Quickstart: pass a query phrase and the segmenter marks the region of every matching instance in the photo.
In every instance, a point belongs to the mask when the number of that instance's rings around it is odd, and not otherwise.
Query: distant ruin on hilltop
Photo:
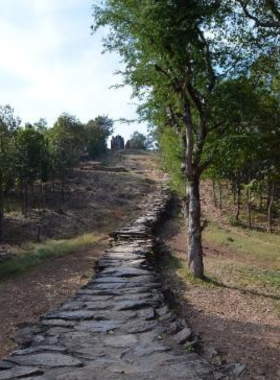
[[[111,142],[111,150],[114,151],[126,149],[125,148],[124,138],[122,136],[118,135],[114,137],[112,137]]]

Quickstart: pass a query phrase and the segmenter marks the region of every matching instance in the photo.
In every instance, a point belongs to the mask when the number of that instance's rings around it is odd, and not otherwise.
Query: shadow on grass
[[[280,369],[280,364],[278,359],[280,354],[280,349],[275,342],[274,337],[280,332],[278,327],[268,322],[253,322],[249,320],[240,320],[229,316],[225,318],[218,313],[205,312],[201,311],[199,295],[194,304],[188,301],[188,294],[191,286],[205,287],[205,294],[209,291],[206,287],[216,287],[240,291],[241,293],[264,297],[276,300],[280,299],[279,297],[245,289],[237,286],[230,286],[225,284],[214,278],[206,277],[203,279],[195,279],[187,270],[187,263],[170,254],[166,254],[161,264],[163,269],[169,271],[168,277],[172,280],[168,287],[170,293],[167,302],[173,306],[174,311],[180,315],[188,321],[192,329],[202,337],[203,345],[197,346],[197,352],[203,355],[206,353],[206,359],[209,359],[207,355],[207,347],[213,345],[219,354],[226,353],[230,355],[232,360],[241,362],[247,365],[246,373],[250,375],[249,379],[254,379],[259,375],[265,374],[265,380],[275,380],[278,376]],[[268,343],[269,339],[273,340]]]
[[[240,291],[241,293],[248,294],[255,296],[258,296],[274,300],[280,301],[280,296],[278,296],[261,292],[250,289],[246,289],[241,287],[224,284],[224,283],[212,278],[205,276],[205,277],[202,281],[206,282],[205,283],[213,285],[217,287],[234,290]]]
[[[170,252],[166,256],[163,262],[163,267],[168,268],[168,270],[176,271],[177,270],[184,270],[183,274],[184,280],[174,272],[178,281],[183,285],[186,279],[191,285],[208,285],[232,290],[236,290],[244,294],[248,294],[259,297],[262,297],[277,301],[280,301],[280,296],[275,295],[261,292],[252,289],[248,289],[238,286],[228,285],[220,281],[216,278],[212,278],[206,275],[203,279],[195,278],[192,274],[188,272],[187,264],[180,259],[175,256]]]

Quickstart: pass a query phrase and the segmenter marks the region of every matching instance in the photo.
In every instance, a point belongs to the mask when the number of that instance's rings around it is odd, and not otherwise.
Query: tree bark
[[[220,181],[218,181],[219,197],[219,209],[223,210],[222,209],[223,206],[222,201],[223,195],[222,190],[222,186]]]
[[[237,201],[236,206],[237,204],[235,219],[237,221],[239,221],[240,212],[241,200],[240,202],[241,195],[241,191],[240,186],[238,183],[238,187],[236,195],[237,197]]]
[[[248,221],[248,228],[251,229],[252,229],[252,215],[251,198],[251,191],[248,187],[247,189],[247,205]]]
[[[217,208],[217,203],[216,188],[216,184],[214,179],[213,178],[212,183],[213,199],[215,208]]]
[[[267,231],[270,233],[272,233],[272,213],[274,201],[275,188],[275,184],[273,181],[268,187],[268,201],[267,220]]]
[[[189,201],[188,224],[188,267],[190,272],[196,277],[200,278],[204,278],[203,252],[202,247],[202,234],[200,222],[201,210],[200,204],[199,183],[199,176],[195,175],[192,181],[188,182],[187,187],[187,192]]]
[[[2,241],[3,237],[3,225],[4,209],[4,205],[3,188],[2,180],[1,178],[0,189],[0,241]]]
[[[40,188],[40,204],[43,214],[45,211],[45,192],[44,183],[41,179]]]
[[[238,221],[239,221],[240,212],[241,202],[241,188],[240,177],[238,174],[236,184],[236,211],[235,220]]]
[[[24,210],[24,217],[27,218],[27,214],[29,209],[28,191],[28,185],[29,184],[25,183],[24,190],[24,205],[25,203]]]

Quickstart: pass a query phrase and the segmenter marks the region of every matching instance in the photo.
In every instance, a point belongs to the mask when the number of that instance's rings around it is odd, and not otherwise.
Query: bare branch
[[[248,1],[241,0],[237,0],[238,2],[241,6],[246,17],[254,21],[256,26],[258,26],[266,28],[279,28],[280,30],[280,18],[278,19],[279,16],[278,15],[279,12],[276,6],[275,1],[271,0],[266,0],[266,3],[273,14],[279,21],[272,20],[268,21],[262,21],[258,18],[250,13],[248,9]]]

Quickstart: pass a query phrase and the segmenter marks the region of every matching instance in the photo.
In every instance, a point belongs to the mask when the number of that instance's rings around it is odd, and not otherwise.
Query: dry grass
[[[217,212],[217,218],[207,228],[204,235],[204,261],[207,280],[203,281],[195,279],[187,272],[186,247],[186,229],[182,218],[176,214],[164,227],[163,237],[170,248],[172,255],[163,267],[164,278],[171,287],[179,303],[179,310],[188,321],[196,333],[200,335],[202,342],[199,347],[201,353],[207,358],[215,363],[220,363],[224,360],[231,362],[241,362],[247,364],[247,371],[243,380],[275,380],[280,378],[280,283],[279,279],[280,259],[279,236],[238,228],[222,222]],[[208,207],[203,209],[205,215],[209,218],[216,214],[216,210],[209,207],[210,202],[204,202]],[[205,200],[208,194],[202,194]]]
[[[16,255],[0,264],[0,280],[2,281],[12,275],[21,273],[35,266],[37,266],[49,260],[55,259],[75,252],[77,253],[91,246],[95,243],[97,243],[104,239],[104,236],[97,236],[93,234],[85,234],[75,238],[66,240],[50,240],[42,244],[38,244],[31,246],[27,249],[19,251]]]

